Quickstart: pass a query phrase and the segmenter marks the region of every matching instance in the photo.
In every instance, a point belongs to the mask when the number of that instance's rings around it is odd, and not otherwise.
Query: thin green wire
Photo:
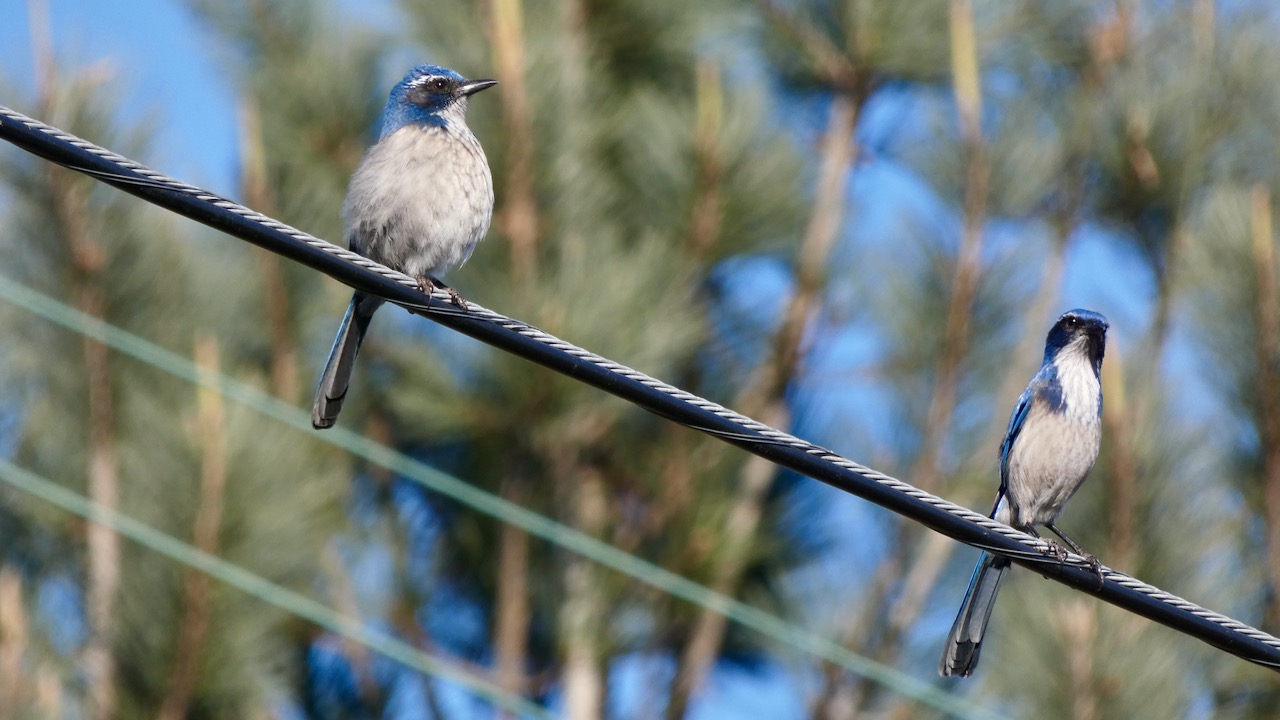
[[[334,427],[321,434],[312,432],[310,415],[245,383],[199,368],[192,361],[124,330],[87,315],[33,289],[0,275],[0,298],[73,331],[99,341],[146,364],[193,383],[214,390],[281,423],[304,432],[493,517],[687,601],[712,610],[767,637],[837,665],[931,707],[957,717],[986,720],[1003,717],[919,679],[851,651],[841,645],[752,606],[701,585],[516,504],[496,496],[344,428]]]
[[[237,565],[207,553],[125,515],[107,508],[53,482],[0,459],[0,480],[14,487],[92,522],[101,524],[149,549],[224,582],[266,602],[367,647],[416,671],[462,685],[476,695],[504,709],[522,716],[550,720],[556,716],[547,710],[472,674],[458,670],[383,632],[373,629],[318,602],[274,583]]]

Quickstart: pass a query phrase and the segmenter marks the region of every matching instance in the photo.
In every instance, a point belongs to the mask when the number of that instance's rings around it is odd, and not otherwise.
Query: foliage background
[[[194,0],[113,8],[86,2],[10,3],[0,9],[1,102],[324,237],[340,239],[339,203],[390,86],[410,65],[429,60],[503,83],[473,101],[469,117],[493,165],[499,203],[491,237],[450,281],[470,298],[970,506],[985,509],[995,485],[994,453],[1012,401],[1037,364],[1047,324],[1068,307],[1093,307],[1111,318],[1103,457],[1063,523],[1108,564],[1274,632],[1280,619],[1280,309],[1273,214],[1280,177],[1277,17],[1266,2],[1119,0],[1114,2],[619,0],[334,3]],[[941,712],[650,588],[332,447],[6,304],[0,307],[0,447],[8,460],[403,639],[420,650],[568,717],[930,717]],[[939,681],[933,666],[975,553],[858,501],[638,412],[618,401],[395,312],[382,313],[366,350],[343,426],[695,581],[759,607],[994,713],[1017,717],[1271,717],[1280,699],[1275,676],[1032,576],[1010,581],[977,679]],[[0,717],[489,717],[496,712],[454,684],[426,678],[12,490],[0,488]],[[0,266],[5,276],[303,408],[346,296],[345,288],[8,148],[0,149]]]

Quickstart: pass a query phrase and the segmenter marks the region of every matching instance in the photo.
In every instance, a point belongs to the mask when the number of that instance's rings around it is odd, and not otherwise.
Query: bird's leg
[[[1032,527],[1025,530],[1030,534],[1035,537],[1044,541],[1048,547],[1045,554],[1055,559],[1061,564],[1065,564],[1069,556],[1068,549],[1057,541],[1051,538],[1044,538]],[[1074,543],[1071,547],[1075,548]]]
[[[421,291],[428,295],[432,294],[437,288],[445,291],[449,294],[452,304],[464,311],[468,311],[469,307],[457,290],[447,285],[438,279],[423,275],[415,278]]]
[[[1044,540],[1047,546],[1045,554],[1055,559],[1060,563],[1065,563],[1068,557],[1066,548],[1056,541],[1052,539],[1044,539],[1031,525],[1018,528],[1036,538]]]
[[[1085,559],[1093,573],[1099,578],[1100,588],[1105,579],[1099,559],[1094,555],[1085,551],[1077,544],[1051,522],[1044,525],[1069,545],[1073,552],[1081,556]]]
[[[429,278],[429,280],[436,288],[444,290],[449,294],[451,301],[455,306],[464,311],[468,311],[469,307],[458,291],[440,280],[436,278]]]
[[[1071,539],[1053,523],[1051,522],[1044,525],[1065,542],[1070,547],[1072,551],[1079,555],[1086,556],[1090,556],[1078,544]]]
[[[1015,526],[1020,530],[1038,539],[1045,540],[1048,547],[1044,552],[1047,556],[1051,557],[1059,563],[1065,562],[1066,558],[1066,551],[1060,544],[1053,540],[1046,540],[1040,536],[1033,526],[1028,525],[1026,526]],[[1049,579],[1049,575],[1042,573],[1042,577]]]

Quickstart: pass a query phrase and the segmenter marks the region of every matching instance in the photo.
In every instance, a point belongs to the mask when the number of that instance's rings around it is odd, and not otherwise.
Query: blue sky
[[[226,194],[234,189],[234,168],[230,161],[236,137],[234,93],[219,70],[219,53],[181,3],[170,0],[133,0],[115,3],[49,0],[50,29],[60,68],[72,70],[95,64],[107,70],[121,94],[119,105],[124,120],[151,118],[158,131],[149,157],[137,159],[178,178]],[[28,114],[34,113],[35,75],[28,3],[17,0],[0,3],[0,88],[17,90],[17,94],[6,92],[1,103]]]

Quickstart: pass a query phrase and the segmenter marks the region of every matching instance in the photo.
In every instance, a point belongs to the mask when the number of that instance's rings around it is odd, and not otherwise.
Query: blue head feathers
[[[467,99],[470,95],[497,84],[496,80],[481,80],[469,81],[454,70],[434,65],[421,65],[412,69],[392,90],[384,110],[381,137],[385,137],[405,126],[413,124],[448,128],[454,124],[464,122]]]
[[[1103,315],[1089,310],[1075,309],[1061,315],[1049,332],[1046,341],[1044,361],[1048,363],[1062,350],[1070,346],[1082,344],[1096,374],[1100,371],[1100,367],[1105,351],[1105,338],[1109,323]]]

